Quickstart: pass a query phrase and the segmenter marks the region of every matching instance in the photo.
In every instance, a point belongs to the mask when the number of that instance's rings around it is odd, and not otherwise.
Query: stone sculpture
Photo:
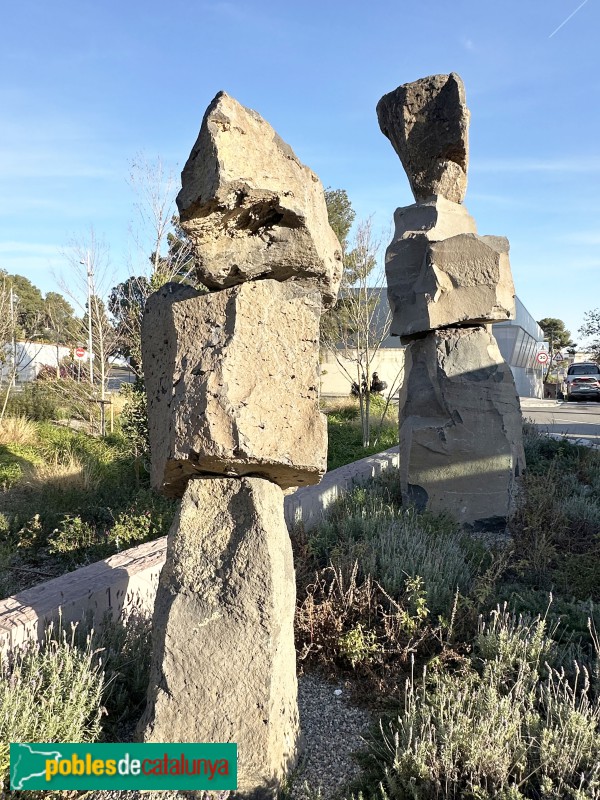
[[[193,242],[201,283],[212,289],[227,288],[247,281],[268,277],[281,281],[292,281],[321,291],[325,307],[332,305],[336,298],[342,274],[341,246],[329,224],[322,185],[316,175],[297,158],[292,150],[257,113],[242,106],[224,92],[219,92],[206,111],[198,138],[182,173],[182,186],[177,201],[182,227]]]
[[[406,344],[405,382],[400,391],[400,479],[403,501],[435,511],[450,511],[461,523],[482,529],[505,525],[515,479],[524,467],[521,414],[512,374],[502,358],[488,323],[514,317],[514,289],[508,256],[509,244],[504,237],[478,236],[474,220],[461,204],[466,193],[468,158],[468,114],[463,83],[457,74],[431,76],[402,86],[382,98],[376,107],[381,130],[390,140],[406,171],[417,203],[395,211],[395,235],[385,255],[388,295],[393,315],[391,331]]]
[[[147,300],[142,328],[143,360],[147,394],[153,487],[170,496],[182,497],[181,507],[169,533],[166,565],[161,574],[153,622],[153,655],[147,708],[137,732],[144,741],[227,741],[238,743],[238,787],[242,797],[275,797],[277,787],[296,762],[299,732],[293,627],[295,588],[291,548],[283,513],[283,488],[318,482],[326,469],[326,422],[318,407],[318,341],[321,310],[334,302],[341,277],[341,247],[329,225],[322,185],[257,113],[245,108],[222,92],[208,106],[197,141],[184,169],[178,202],[182,224],[193,241],[201,282],[212,290],[206,293],[169,283]]]

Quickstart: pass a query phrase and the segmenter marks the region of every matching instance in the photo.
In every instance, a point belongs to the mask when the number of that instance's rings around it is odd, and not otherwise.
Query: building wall
[[[325,396],[349,396],[352,382],[357,380],[357,372],[356,363],[349,359],[344,358],[341,354],[335,356],[330,352],[325,352],[321,357],[321,394]],[[377,372],[379,378],[387,383],[388,387],[383,394],[387,395],[391,388],[395,386],[394,395],[402,383],[404,367],[404,347],[395,347],[393,348],[381,348],[373,360],[372,367],[372,372]]]
[[[43,366],[47,365],[54,367],[70,354],[70,348],[59,345],[31,342],[17,342],[15,347],[17,368],[16,377],[16,383],[24,383],[35,379]],[[12,345],[8,344],[5,349],[7,361],[0,367],[0,377],[4,379],[11,374],[13,358]]]
[[[502,355],[510,366],[514,377],[517,390],[519,396],[543,398],[543,378],[545,367],[536,362],[536,354],[545,338],[542,330],[517,296],[515,299],[516,309],[515,319],[493,324],[492,329]]]

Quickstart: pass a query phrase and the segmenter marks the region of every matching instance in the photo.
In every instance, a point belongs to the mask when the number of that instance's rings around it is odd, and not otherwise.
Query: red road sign
[[[545,351],[541,351],[537,353],[536,357],[536,361],[541,364],[546,364],[549,360],[549,354]]]
[[[86,349],[82,347],[79,347],[75,349],[75,357],[79,359],[83,359],[85,358],[87,353]]]

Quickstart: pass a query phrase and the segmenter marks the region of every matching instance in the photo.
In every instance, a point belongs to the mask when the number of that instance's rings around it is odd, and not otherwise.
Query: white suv
[[[589,399],[600,400],[600,366],[592,362],[582,362],[573,364],[567,368],[567,375],[561,387],[565,400],[569,401],[581,399]]]

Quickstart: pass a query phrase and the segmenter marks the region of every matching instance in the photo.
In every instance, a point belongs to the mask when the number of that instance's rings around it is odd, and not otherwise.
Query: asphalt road
[[[553,404],[549,403],[543,407],[523,407],[523,416],[530,421],[551,432],[565,435],[569,439],[583,438],[600,444],[600,402],[575,402]]]

